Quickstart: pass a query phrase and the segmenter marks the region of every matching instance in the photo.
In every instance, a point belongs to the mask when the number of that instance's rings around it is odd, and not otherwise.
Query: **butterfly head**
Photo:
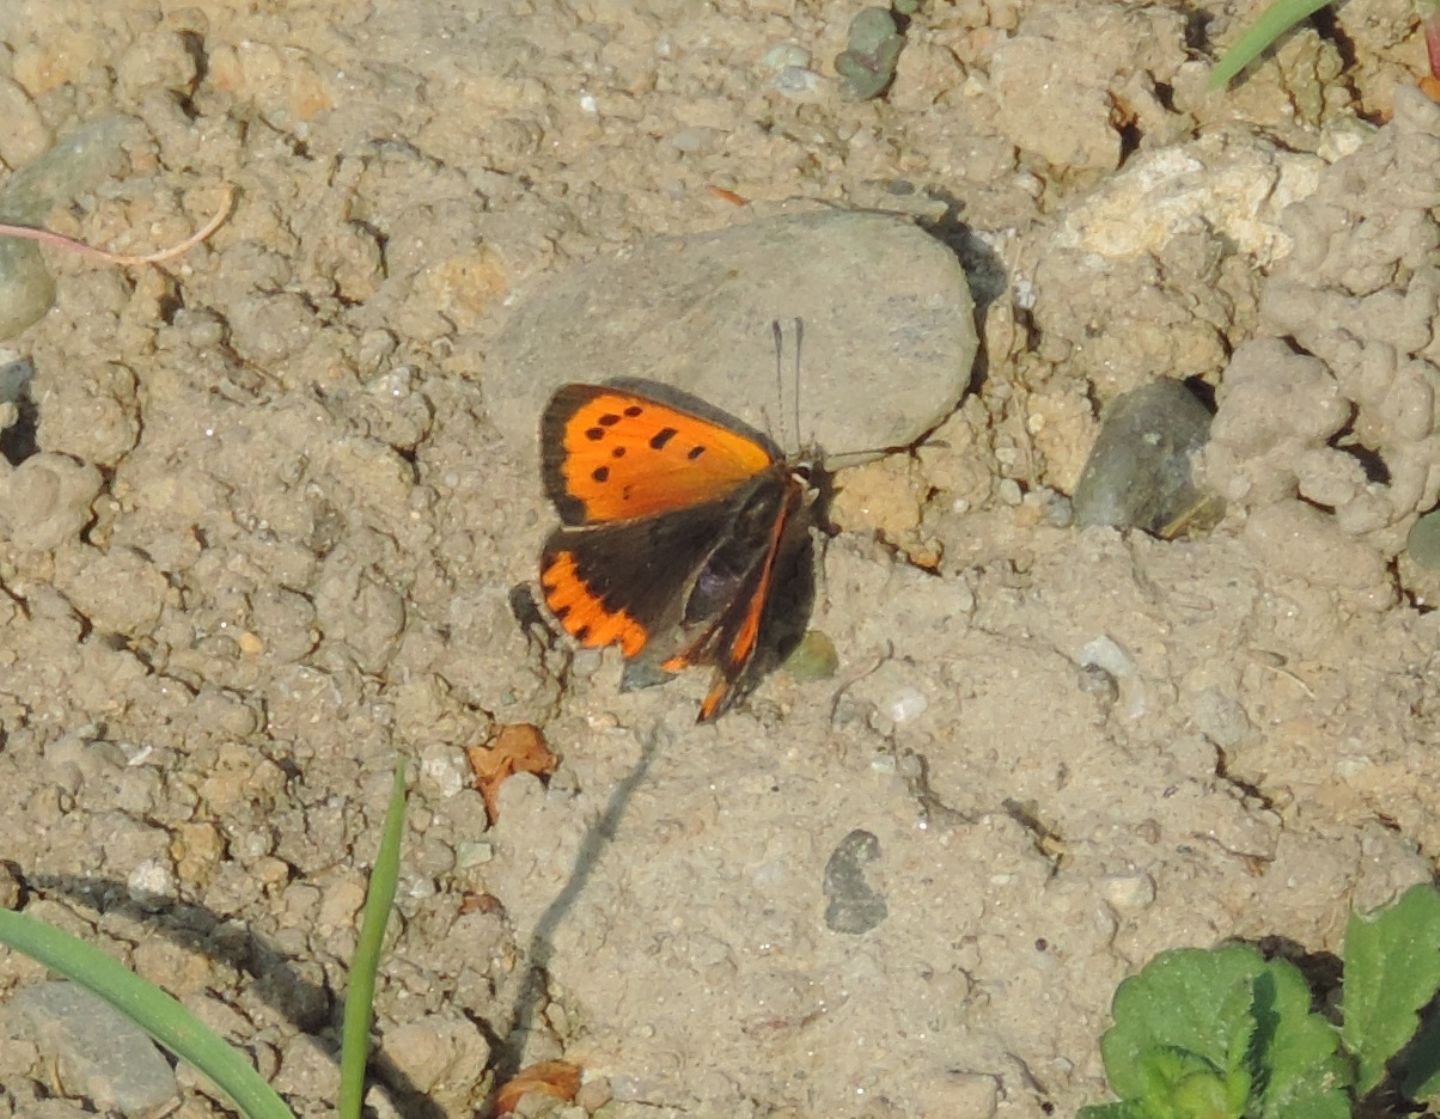
[[[785,460],[785,474],[788,485],[798,496],[795,508],[806,511],[802,522],[811,525],[826,526],[829,519],[828,511],[835,492],[834,476],[823,453],[818,447],[810,446]]]

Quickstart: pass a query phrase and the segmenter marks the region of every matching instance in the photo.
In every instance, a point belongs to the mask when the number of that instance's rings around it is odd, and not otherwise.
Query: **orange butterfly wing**
[[[566,525],[592,525],[643,518],[722,500],[758,475],[777,466],[777,456],[763,442],[711,420],[629,390],[608,386],[572,384],[560,388],[550,400],[541,422],[544,483]]]
[[[754,539],[738,551],[746,559],[732,598],[682,650],[660,655],[666,671],[710,663],[716,672],[698,717],[705,722],[726,709],[756,650],[783,538],[800,504],[800,492],[776,451],[761,438],[625,387],[572,384],[556,390],[540,422],[544,484],[563,521],[544,546],[540,579],[547,606],[571,636],[590,648],[617,644],[627,659],[639,657],[659,628],[680,623],[697,580],[713,570],[715,558],[736,541]],[[753,521],[765,515],[764,528]]]

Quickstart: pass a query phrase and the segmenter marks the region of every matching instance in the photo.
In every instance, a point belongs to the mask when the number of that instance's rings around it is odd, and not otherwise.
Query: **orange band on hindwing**
[[[643,649],[648,639],[646,628],[623,609],[607,608],[602,597],[594,593],[580,577],[574,554],[566,550],[545,558],[541,578],[546,603],[554,616],[575,639],[585,646],[596,647],[618,644],[625,658],[634,657]]]

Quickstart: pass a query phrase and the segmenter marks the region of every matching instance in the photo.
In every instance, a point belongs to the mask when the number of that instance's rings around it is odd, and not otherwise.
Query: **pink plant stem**
[[[0,223],[0,237],[24,239],[76,252],[87,257],[122,266],[133,266],[158,263],[180,256],[208,238],[228,217],[234,198],[234,188],[227,184],[222,202],[216,213],[204,226],[179,243],[155,252],[139,255],[113,253],[51,231],[19,225]]]
[[[1431,77],[1440,80],[1440,0],[1416,0],[1416,10],[1420,15],[1425,38]]]

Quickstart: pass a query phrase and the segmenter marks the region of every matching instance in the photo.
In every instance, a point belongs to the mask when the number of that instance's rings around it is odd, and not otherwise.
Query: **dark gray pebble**
[[[1213,525],[1220,512],[1219,500],[1200,490],[1192,481],[1192,455],[1207,443],[1212,415],[1202,402],[1181,383],[1165,378],[1117,397],[1105,411],[1099,433],[1074,494],[1074,516],[1079,525],[1105,525],[1123,528],[1137,527],[1166,539]]]
[[[831,931],[855,935],[870,931],[887,918],[888,908],[885,898],[867,882],[864,867],[880,858],[880,846],[878,838],[868,831],[857,829],[847,834],[839,843],[827,862],[824,874],[823,889],[828,901],[825,913],[825,924]]]

